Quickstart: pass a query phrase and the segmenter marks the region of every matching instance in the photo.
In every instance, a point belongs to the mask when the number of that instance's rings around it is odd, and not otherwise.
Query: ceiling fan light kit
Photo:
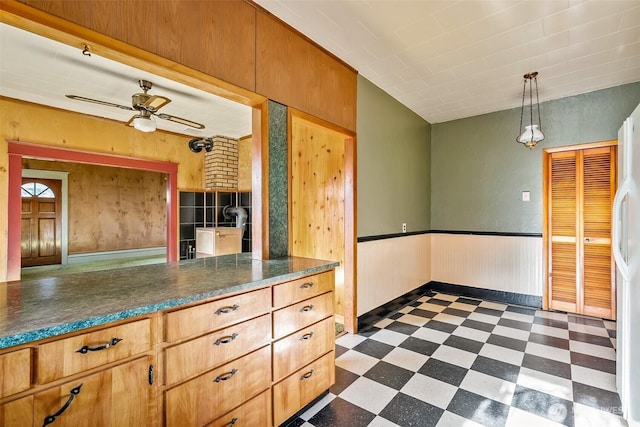
[[[157,129],[157,125],[155,121],[149,116],[140,115],[136,115],[133,119],[133,127],[138,130],[142,132],[152,132]]]

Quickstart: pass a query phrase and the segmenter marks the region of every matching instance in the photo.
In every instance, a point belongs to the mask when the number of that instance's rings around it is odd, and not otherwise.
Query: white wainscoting
[[[541,237],[520,237],[452,234],[435,234],[431,235],[431,280],[453,284],[539,296],[543,295],[544,278],[543,271],[543,241]]]
[[[357,252],[357,315],[359,316],[380,306],[402,295],[415,289],[431,280],[431,234],[419,234],[358,243]]]

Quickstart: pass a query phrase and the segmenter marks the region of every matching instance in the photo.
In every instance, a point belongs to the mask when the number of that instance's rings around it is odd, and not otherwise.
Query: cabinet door
[[[144,426],[153,424],[150,406],[152,395],[152,387],[149,383],[149,368],[152,362],[152,357],[148,356],[72,381],[36,394],[34,402],[34,418],[36,425],[47,425],[55,422],[55,427],[90,425],[94,427],[111,426]]]
[[[0,398],[2,398],[28,389],[31,385],[31,349],[26,349],[19,350],[0,355]]]
[[[33,396],[26,396],[26,397],[0,405],[0,426],[7,427],[18,427],[33,426]]]

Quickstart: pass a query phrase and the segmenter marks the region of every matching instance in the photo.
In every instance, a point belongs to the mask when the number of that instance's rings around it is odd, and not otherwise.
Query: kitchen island
[[[79,425],[224,425],[243,419],[247,425],[268,426],[280,424],[328,388],[333,382],[333,295],[335,262],[292,257],[270,260],[254,260],[249,253],[84,273],[78,273],[0,284],[0,425],[11,425],[11,419],[22,425],[46,425],[48,421],[77,420]],[[32,422],[23,421],[30,413]]]

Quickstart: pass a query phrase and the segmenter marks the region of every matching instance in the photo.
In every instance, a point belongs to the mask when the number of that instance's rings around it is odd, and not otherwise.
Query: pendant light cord
[[[538,123],[540,131],[542,131],[543,127],[542,127],[540,111],[539,99],[538,90],[537,80],[537,76],[535,77],[536,89],[536,102],[538,114]]]
[[[523,85],[522,99],[521,114],[520,121],[520,125],[518,131],[518,136],[516,139],[518,142],[519,135],[521,135],[522,129],[523,118],[524,110],[525,97],[526,87],[526,77],[525,77]]]

